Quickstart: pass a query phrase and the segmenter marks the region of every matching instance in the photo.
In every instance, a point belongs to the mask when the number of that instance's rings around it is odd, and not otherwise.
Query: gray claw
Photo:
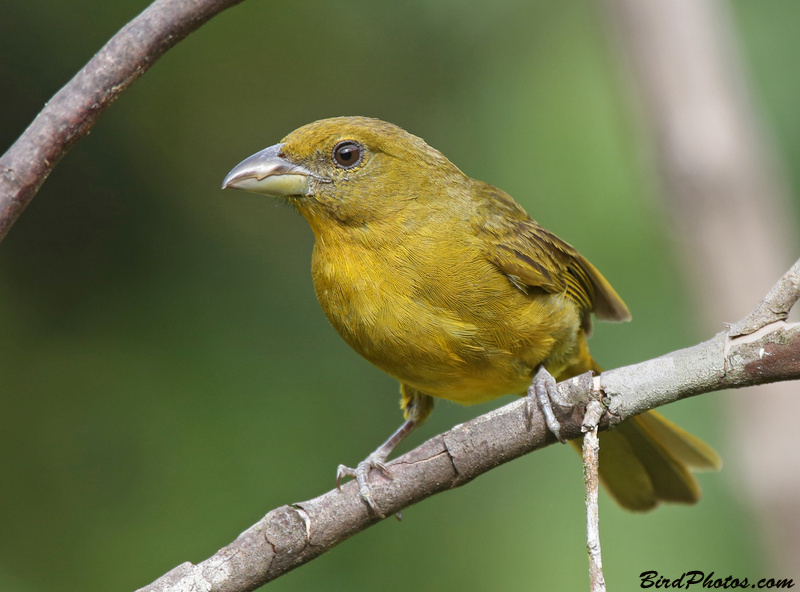
[[[548,429],[553,433],[560,442],[564,443],[567,441],[561,436],[560,429],[560,424],[553,411],[552,403],[553,399],[557,399],[559,396],[555,380],[543,366],[540,366],[534,377],[531,385],[528,390],[527,409],[530,421],[533,412],[532,405],[533,399],[544,414]]]
[[[375,513],[382,518],[386,517],[378,508],[372,496],[369,480],[369,475],[372,470],[376,469],[383,473],[387,478],[392,479],[392,475],[385,464],[384,459],[374,455],[371,455],[363,461],[359,463],[355,469],[340,464],[337,470],[337,488],[341,490],[340,485],[342,478],[347,477],[351,477],[355,478],[358,485],[360,496]]]
[[[353,469],[342,464],[340,464],[337,469],[336,482],[338,491],[341,491],[341,480],[346,477],[356,477],[356,471]]]

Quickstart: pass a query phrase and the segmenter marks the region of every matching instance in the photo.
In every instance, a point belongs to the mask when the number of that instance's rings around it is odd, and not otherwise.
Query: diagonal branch
[[[580,437],[584,408],[592,398],[601,395],[609,411],[600,423],[601,430],[637,414],[684,398],[718,390],[800,378],[800,326],[766,316],[759,327],[753,325],[743,337],[724,331],[705,342],[641,363],[605,372],[593,380],[588,373],[558,384],[563,398],[574,405],[566,418],[560,418],[563,435],[569,439]],[[186,561],[139,592],[194,589],[222,592],[241,592],[252,590],[309,561],[353,535],[380,521],[361,500],[355,482],[348,482],[339,492],[335,489],[309,501],[283,506],[274,510],[209,559],[195,565]],[[530,423],[527,418],[525,400],[521,399],[456,427],[433,438],[388,465],[395,479],[389,481],[374,473],[373,496],[385,515],[393,514],[432,495],[465,484],[486,471],[556,441],[537,407]],[[747,319],[755,318],[756,310],[790,308],[800,295],[796,280],[799,260]]]
[[[74,144],[88,132],[100,116],[130,84],[136,80],[169,49],[218,13],[243,0],[156,0],[153,4],[119,31],[47,104],[27,129],[0,159],[0,242],[33,198],[54,167]]]
[[[800,259],[792,267],[770,291],[762,301],[746,318],[730,327],[729,334],[732,337],[748,335],[773,322],[785,321],[794,304],[800,297]]]

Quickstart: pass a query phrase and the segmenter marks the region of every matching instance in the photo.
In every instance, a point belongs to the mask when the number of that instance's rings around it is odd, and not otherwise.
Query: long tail
[[[653,509],[660,502],[696,503],[701,497],[700,486],[689,470],[718,470],[721,466],[721,459],[711,447],[654,411],[650,411],[623,422],[613,430],[603,431],[600,436],[599,470],[601,479],[609,492],[623,508],[638,511]],[[563,380],[589,370],[600,373],[601,369],[591,357],[585,344],[581,352],[581,361],[557,376],[557,380]],[[580,451],[580,442],[574,440],[570,443]]]

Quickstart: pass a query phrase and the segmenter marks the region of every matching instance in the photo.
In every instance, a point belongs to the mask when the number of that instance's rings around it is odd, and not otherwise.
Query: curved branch
[[[639,413],[687,397],[718,390],[800,378],[800,324],[789,324],[766,317],[763,325],[740,337],[724,331],[706,342],[641,363],[608,371],[593,379],[588,373],[558,384],[563,400],[573,405],[561,420],[562,434],[569,439],[580,437],[584,408],[589,401],[601,395],[609,411],[600,423],[601,430]],[[196,565],[185,562],[138,592],[199,589],[220,592],[242,592],[252,590],[309,561],[353,535],[381,520],[366,507],[354,482],[348,482],[339,492],[335,489],[309,501],[283,506],[274,510],[210,558]],[[385,515],[391,515],[434,494],[463,485],[484,472],[530,452],[556,442],[537,407],[529,423],[524,399],[520,399],[432,438],[414,450],[388,464],[394,478],[390,481],[373,472],[373,496]],[[800,295],[795,276],[800,268],[799,260],[747,319],[760,309],[773,310],[794,304]]]
[[[72,146],[89,131],[100,116],[128,86],[137,79],[169,49],[218,13],[243,0],[156,0],[153,4],[119,31],[49,102],[27,129],[0,159],[0,241],[33,198],[54,167]]]

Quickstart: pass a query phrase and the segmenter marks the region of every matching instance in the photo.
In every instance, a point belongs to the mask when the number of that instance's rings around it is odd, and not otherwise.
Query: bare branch
[[[779,321],[765,325],[745,336],[732,337],[724,331],[706,342],[641,363],[605,372],[596,378],[584,374],[559,384],[561,399],[575,405],[560,419],[562,433],[568,440],[580,437],[587,402],[602,397],[608,410],[600,422],[601,430],[643,411],[706,392],[800,378],[800,325]],[[340,491],[334,490],[314,499],[275,509],[215,555],[197,565],[186,562],[139,592],[198,589],[223,592],[249,591],[314,558],[353,535],[380,521],[360,498],[356,482],[348,482]],[[374,471],[372,494],[389,516],[434,494],[463,485],[483,473],[527,453],[556,442],[537,406],[529,422],[524,398],[433,437],[414,450],[388,464],[395,479],[389,481]],[[799,292],[783,296],[787,283],[781,280],[777,301],[794,303]]]
[[[800,259],[792,267],[770,291],[762,301],[746,318],[730,327],[729,334],[732,337],[748,335],[771,323],[786,320],[793,305],[800,297]]]
[[[585,499],[587,518],[587,549],[589,560],[590,592],[606,592],[606,588],[602,565],[602,559],[599,532],[599,452],[600,444],[598,434],[598,426],[605,409],[597,400],[592,400],[587,405],[587,411],[583,421],[582,430],[585,434],[583,439],[582,452],[584,465]]]
[[[13,224],[38,191],[50,172],[72,146],[90,130],[100,116],[126,88],[143,74],[169,49],[218,13],[243,0],[157,0],[118,32],[49,102],[23,134],[0,159],[0,242],[4,238]]]

